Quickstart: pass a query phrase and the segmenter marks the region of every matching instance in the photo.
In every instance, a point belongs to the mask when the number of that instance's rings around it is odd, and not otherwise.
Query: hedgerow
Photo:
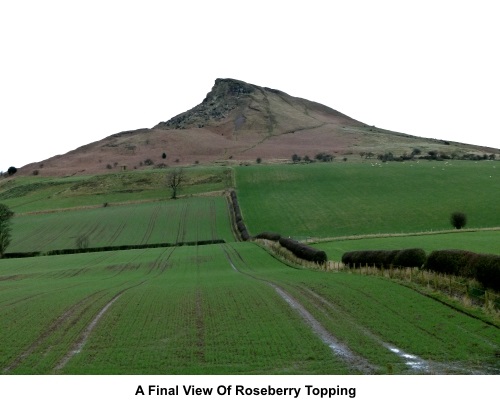
[[[285,238],[281,237],[279,240],[280,245],[291,251],[293,253],[298,257],[302,259],[322,264],[327,261],[327,257],[326,252],[316,249],[308,245],[303,244],[295,240],[289,238]]]
[[[473,277],[483,284],[484,287],[500,290],[500,255],[482,254],[460,250],[441,250],[432,252],[427,258],[426,267],[427,269],[441,273],[449,274],[466,277]]]
[[[342,262],[346,265],[366,265],[375,266],[379,268],[389,268],[390,266],[401,267],[420,267],[425,263],[426,257],[425,252],[421,249],[406,249],[402,250],[378,250],[354,251],[346,252],[342,257]]]

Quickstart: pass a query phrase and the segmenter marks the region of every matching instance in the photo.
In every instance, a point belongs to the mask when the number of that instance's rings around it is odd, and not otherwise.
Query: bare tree
[[[171,197],[172,199],[176,199],[178,190],[183,182],[185,181],[185,177],[184,172],[182,168],[176,168],[169,172],[167,176],[167,186],[171,188],[172,192]]]

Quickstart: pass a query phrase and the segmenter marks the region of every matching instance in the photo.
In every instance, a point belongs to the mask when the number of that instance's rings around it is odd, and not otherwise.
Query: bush
[[[466,214],[465,214],[461,212],[455,212],[451,214],[451,219],[450,217],[451,222],[454,227],[454,228],[459,229],[463,228],[466,224],[467,220]]]
[[[500,256],[496,255],[480,255],[475,259],[473,264],[476,272],[476,276],[477,280],[483,284],[487,288],[491,288],[495,290],[500,291]]]
[[[255,238],[259,239],[263,239],[275,241],[279,241],[279,240],[281,236],[280,234],[273,232],[262,232],[255,236]]]
[[[298,257],[305,260],[315,262],[321,264],[325,263],[327,261],[327,257],[326,252],[316,249],[308,245],[303,244],[295,240],[288,238],[279,238],[279,244],[289,250]]]
[[[426,268],[441,273],[449,274],[466,277],[473,277],[483,284],[484,288],[491,288],[500,291],[500,255],[480,254],[467,251],[457,250],[442,250],[432,252],[427,259]]]
[[[430,270],[441,273],[459,276],[472,276],[468,263],[474,253],[461,250],[441,250],[439,251],[434,251],[428,256],[425,267]]]
[[[378,268],[388,268],[392,266],[399,267],[421,267],[425,263],[426,257],[425,253],[422,249],[418,249],[393,250],[380,250],[354,251],[346,252],[342,257],[342,262],[346,265],[354,265],[361,266],[365,265],[374,266]]]
[[[393,264],[400,267],[421,267],[425,264],[426,260],[426,255],[424,250],[415,248],[413,249],[405,249],[398,252],[395,257]]]

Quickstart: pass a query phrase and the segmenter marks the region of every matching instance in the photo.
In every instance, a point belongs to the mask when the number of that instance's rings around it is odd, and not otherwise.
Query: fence
[[[466,305],[480,306],[485,308],[489,312],[500,315],[500,294],[490,290],[485,290],[479,282],[473,279],[469,279],[416,268],[378,268],[374,266],[365,265],[357,267],[350,267],[338,262],[329,261],[323,268],[324,271],[339,271],[367,275],[373,275],[386,278],[399,280],[422,286],[431,291],[438,291],[446,294],[460,301]]]

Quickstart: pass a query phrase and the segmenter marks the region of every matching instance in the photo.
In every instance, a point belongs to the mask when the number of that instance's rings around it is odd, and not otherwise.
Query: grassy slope
[[[112,173],[103,175],[61,178],[25,177],[15,177],[0,181],[0,201],[8,206],[16,213],[73,208],[84,206],[101,206],[105,203],[120,203],[136,201],[166,199],[170,198],[170,191],[166,185],[167,169]],[[179,194],[186,195],[223,190],[231,180],[231,173],[229,169],[220,167],[193,167],[185,170],[186,176],[186,183],[182,185]]]
[[[50,374],[78,340],[86,326],[116,294],[123,293],[104,315],[81,352],[59,372],[75,374],[187,374],[290,373],[295,374],[346,373],[347,369],[299,318],[297,314],[269,286],[234,271],[220,245],[96,253],[50,257],[5,260],[0,262],[0,272],[5,278],[2,283],[0,320],[3,326],[0,331],[0,370],[15,364],[9,373]]]
[[[268,281],[275,283],[292,295],[328,330],[351,349],[378,367],[380,372],[409,373],[405,361],[383,346],[380,341],[390,343],[407,352],[434,362],[449,372],[470,372],[475,366],[500,368],[494,352],[500,347],[498,330],[388,280],[350,274],[316,272],[291,268],[277,261],[257,246],[249,243],[235,243],[225,249],[220,245],[96,253],[50,257],[5,260],[0,262],[2,276],[0,321],[5,327],[0,330],[0,369],[16,364],[8,373],[50,374],[80,338],[85,327],[114,296],[122,293],[97,324],[79,354],[75,356],[58,372],[74,374],[282,374],[341,374],[353,372],[321,342],[295,310],[277,294]],[[329,301],[328,305],[314,298],[311,292]],[[229,263],[227,253],[236,267]]]
[[[259,166],[237,168],[237,188],[244,217],[251,234],[267,231],[273,231],[297,238],[411,232],[450,229],[449,216],[454,211],[464,211],[468,216],[468,227],[500,227],[500,213],[497,208],[500,197],[499,179],[500,169],[497,162],[450,162],[391,163],[379,165],[368,161],[364,163],[344,163],[301,165]]]
[[[13,222],[12,242],[7,252],[43,251],[58,249],[76,249],[76,239],[83,234],[88,237],[90,247],[189,242],[220,239],[228,241],[235,240],[230,227],[226,199],[220,195],[216,197],[196,197],[165,201],[69,211],[14,217]]]

